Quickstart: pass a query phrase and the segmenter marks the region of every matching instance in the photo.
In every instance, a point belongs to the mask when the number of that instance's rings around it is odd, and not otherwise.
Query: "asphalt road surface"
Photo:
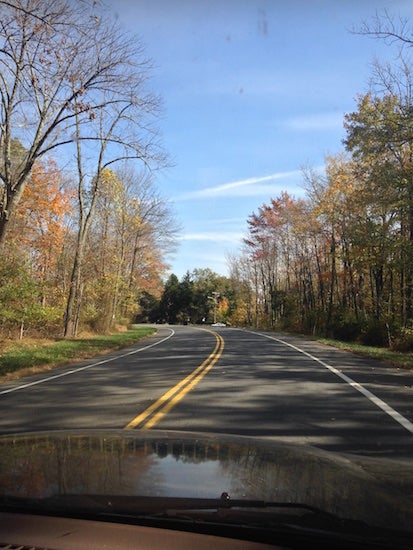
[[[321,344],[294,336],[229,328],[203,328],[176,326],[159,326],[157,334],[142,341],[133,347],[85,362],[59,368],[45,373],[0,385],[0,434],[38,430],[83,428],[166,429],[238,434],[263,437],[290,443],[308,444],[328,450],[397,458],[413,458],[413,372],[388,367]]]

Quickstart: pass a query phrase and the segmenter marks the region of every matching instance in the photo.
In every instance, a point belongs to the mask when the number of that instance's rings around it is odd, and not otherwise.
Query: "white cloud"
[[[309,131],[326,130],[342,128],[343,126],[343,114],[338,112],[328,112],[326,113],[318,113],[290,118],[286,121],[285,125],[291,129],[301,131]]]
[[[234,224],[239,226],[239,225],[244,223],[245,221],[245,217],[231,217],[229,218],[218,218],[205,220],[206,225],[217,227],[217,226],[234,225]]]
[[[266,176],[254,177],[227,183],[211,187],[189,192],[176,196],[174,200],[180,201],[198,199],[207,199],[219,197],[235,197],[258,196],[271,193],[274,189],[274,185],[268,185],[267,182],[272,182],[300,176],[302,172],[299,170],[285,172],[280,172]],[[276,189],[279,190],[279,184]]]
[[[220,243],[233,243],[242,239],[244,235],[242,232],[214,232],[206,232],[190,233],[184,234],[179,237],[179,240],[186,241],[204,241]]]

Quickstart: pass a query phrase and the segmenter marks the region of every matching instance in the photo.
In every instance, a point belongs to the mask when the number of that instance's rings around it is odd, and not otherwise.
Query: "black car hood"
[[[65,495],[79,496],[94,495],[206,498],[218,498],[225,492],[233,499],[255,499],[308,505],[342,518],[362,521],[369,525],[413,531],[413,467],[411,463],[366,458],[353,455],[338,455],[308,447],[279,444],[271,441],[244,437],[180,432],[150,431],[58,431],[0,436],[0,499],[16,498],[41,499]]]

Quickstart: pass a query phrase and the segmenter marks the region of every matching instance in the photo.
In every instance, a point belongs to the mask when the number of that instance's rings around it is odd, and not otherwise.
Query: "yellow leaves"
[[[226,297],[221,297],[219,301],[218,300],[217,311],[223,316],[228,312],[229,308],[229,303]]]
[[[327,157],[326,162],[326,178],[322,186],[319,186],[317,190],[317,199],[314,204],[314,214],[317,216],[327,216],[330,221],[334,221],[343,216],[348,215],[356,209],[357,202],[362,185],[356,174],[354,163],[340,155],[336,157]]]
[[[102,195],[109,198],[114,201],[118,200],[122,198],[124,194],[124,187],[122,183],[115,173],[110,169],[106,168],[102,170],[100,177],[100,191]]]
[[[238,326],[243,326],[249,324],[249,311],[250,307],[246,300],[239,299],[236,306],[235,310],[231,313],[230,320],[231,324]]]
[[[103,212],[106,210],[112,219],[116,219],[120,225],[133,225],[137,230],[142,222],[140,215],[140,205],[138,200],[134,197],[128,196],[124,183],[112,170],[105,168],[100,175],[99,192],[99,210]]]

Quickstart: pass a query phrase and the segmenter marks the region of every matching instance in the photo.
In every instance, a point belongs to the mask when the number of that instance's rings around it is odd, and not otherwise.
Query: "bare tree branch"
[[[110,156],[109,147],[123,146],[130,153],[121,155],[142,160],[149,166],[155,167],[164,162],[165,156],[155,137],[156,129],[149,120],[158,116],[159,100],[145,90],[151,65],[143,56],[143,49],[138,41],[124,34],[117,24],[107,18],[96,2],[59,0],[26,0],[0,1],[0,176],[3,184],[0,206],[0,251],[4,244],[8,220],[13,214],[27,183],[29,175],[35,161],[51,151],[75,142],[73,138],[76,125],[87,130],[79,133],[77,139],[99,142],[100,136],[93,123],[102,116],[108,121],[113,120],[114,108],[125,109],[117,124],[116,136],[113,128],[107,138],[105,154]],[[27,151],[25,159],[11,169],[11,144],[13,139],[18,139]],[[118,152],[105,162],[113,162]]]
[[[388,10],[384,10],[381,14],[377,12],[371,23],[363,22],[359,30],[353,30],[354,33],[374,38],[383,40],[390,45],[397,44],[400,46],[404,45],[410,47],[413,45],[413,33],[408,19],[394,16],[389,13]]]

